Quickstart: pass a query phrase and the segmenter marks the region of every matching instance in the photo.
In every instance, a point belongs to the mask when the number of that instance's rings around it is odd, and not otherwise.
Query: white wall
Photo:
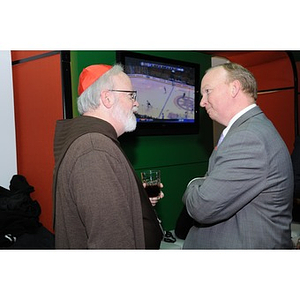
[[[15,136],[14,102],[13,93],[12,72],[11,55],[10,51],[5,51],[1,50],[0,53],[0,186],[5,188],[9,188],[9,184],[11,179],[14,174],[17,174],[16,143]]]

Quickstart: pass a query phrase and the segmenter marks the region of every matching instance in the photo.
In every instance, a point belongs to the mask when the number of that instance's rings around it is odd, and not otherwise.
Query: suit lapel
[[[256,106],[248,111],[235,121],[229,130],[226,136],[236,129],[237,128],[242,124],[251,118],[259,114],[263,113],[261,109],[257,106]],[[217,153],[217,147],[215,147],[215,149],[212,153],[209,159],[208,173],[208,175],[213,168],[215,163],[215,157]],[[226,137],[225,138],[226,140]]]

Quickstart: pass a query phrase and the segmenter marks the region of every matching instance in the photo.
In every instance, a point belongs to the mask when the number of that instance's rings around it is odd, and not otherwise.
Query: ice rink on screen
[[[182,83],[144,75],[137,74],[129,75],[131,79],[134,90],[137,90],[137,100],[139,104],[138,114],[147,118],[168,119],[183,119],[185,120],[194,119],[194,87]]]

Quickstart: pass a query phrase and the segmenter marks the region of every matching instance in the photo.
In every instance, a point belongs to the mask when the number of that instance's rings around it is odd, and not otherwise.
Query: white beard
[[[136,118],[136,117],[133,112],[132,113],[127,120],[127,122],[125,124],[125,132],[131,132],[135,130],[136,128],[137,123]]]
[[[115,118],[124,125],[124,132],[131,132],[135,130],[136,128],[137,123],[135,114],[133,113],[137,111],[137,107],[133,107],[132,111],[129,112],[129,114],[127,114],[118,106],[117,105],[113,112],[113,114],[114,118]]]

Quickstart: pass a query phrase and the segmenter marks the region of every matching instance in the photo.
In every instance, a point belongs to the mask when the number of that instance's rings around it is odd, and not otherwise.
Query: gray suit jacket
[[[214,150],[210,158],[206,180],[198,179],[194,180],[187,188],[183,196],[183,200],[191,217],[198,223],[190,229],[183,248],[211,249],[215,248],[224,249],[292,248],[291,232],[293,189],[293,173],[290,155],[284,142],[273,125],[266,117],[259,107],[257,106],[240,117],[232,126],[220,146]]]

